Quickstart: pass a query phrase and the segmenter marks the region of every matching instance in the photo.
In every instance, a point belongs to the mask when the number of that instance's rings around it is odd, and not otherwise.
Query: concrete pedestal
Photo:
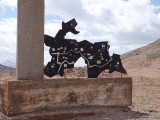
[[[22,113],[24,113],[46,109],[53,109],[59,107],[69,107],[85,105],[93,105],[112,106],[123,107],[130,106],[132,103],[132,79],[130,78],[107,78],[103,79],[99,78],[101,79],[66,79],[44,80],[33,80],[15,81],[11,81],[6,84],[1,84],[0,87],[0,100],[1,112],[2,112],[7,115],[12,115]]]

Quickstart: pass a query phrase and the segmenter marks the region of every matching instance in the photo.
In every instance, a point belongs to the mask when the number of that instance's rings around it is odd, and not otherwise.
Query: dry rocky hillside
[[[7,73],[15,74],[15,68],[8,67],[0,64],[0,74]]]
[[[8,67],[0,64],[0,83],[3,82],[10,80],[15,80],[15,75],[16,69],[14,68]]]
[[[131,77],[138,77],[145,78],[143,77],[152,78],[160,78],[160,40],[158,40],[148,45],[137,49],[130,52],[126,53],[121,56],[123,63],[124,67],[127,69],[128,73]]]

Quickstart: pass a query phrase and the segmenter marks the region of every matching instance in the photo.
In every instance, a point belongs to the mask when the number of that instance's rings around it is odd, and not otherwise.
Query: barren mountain
[[[16,69],[14,68],[9,67],[2,65],[0,65],[0,83],[3,82],[5,82],[9,80],[15,80],[15,73]]]
[[[6,66],[0,64],[0,74],[7,73],[15,74],[15,68],[13,68]]]

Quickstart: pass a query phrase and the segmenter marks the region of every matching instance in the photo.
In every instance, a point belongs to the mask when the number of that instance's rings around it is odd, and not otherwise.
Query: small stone
[[[129,112],[129,108],[122,108],[121,111],[125,112]]]

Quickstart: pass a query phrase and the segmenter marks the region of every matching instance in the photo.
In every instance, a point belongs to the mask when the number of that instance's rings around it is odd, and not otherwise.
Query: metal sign
[[[52,57],[51,61],[49,62],[48,63],[44,69],[44,74],[50,77],[52,77],[59,73],[60,77],[64,75],[64,69],[74,68],[74,65],[77,60],[81,57],[84,59],[86,64],[87,64],[88,78],[97,78],[101,72],[105,70],[105,69],[109,69],[109,73],[111,73],[115,71],[125,74],[127,73],[125,69],[123,67],[120,57],[120,55],[116,54],[111,55],[110,57],[109,50],[110,46],[107,41],[92,43],[86,40],[79,42],[73,39],[65,39],[65,35],[69,32],[74,33],[72,34],[76,34],[80,33],[74,28],[78,25],[75,19],[73,19],[67,22],[62,22],[62,27],[54,37],[47,35],[44,36],[44,42],[46,46],[50,47],[50,48],[49,52]]]

